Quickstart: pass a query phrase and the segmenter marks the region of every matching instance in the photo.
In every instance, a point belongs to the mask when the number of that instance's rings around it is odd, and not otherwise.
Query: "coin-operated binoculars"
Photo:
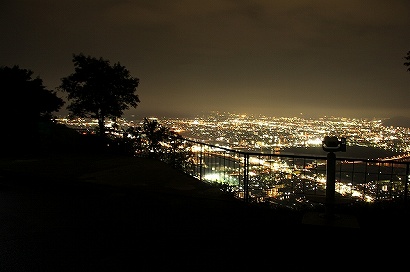
[[[340,141],[337,137],[333,136],[325,136],[324,140],[322,142],[322,147],[324,151],[331,152],[335,152],[339,151],[346,152],[346,138],[341,138]]]
[[[324,151],[328,152],[327,157],[327,163],[326,174],[327,178],[326,183],[326,195],[325,214],[325,218],[330,219],[334,219],[334,213],[335,191],[335,186],[336,164],[336,155],[333,153],[339,151],[346,152],[346,138],[341,138],[340,140],[334,136],[326,136],[322,142],[322,147]]]

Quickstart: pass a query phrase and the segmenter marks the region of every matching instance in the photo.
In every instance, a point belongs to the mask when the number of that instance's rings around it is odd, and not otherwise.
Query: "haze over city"
[[[4,0],[0,5],[2,42],[0,46],[0,65],[10,66],[15,65],[31,70],[42,79],[46,88],[53,90],[61,84],[60,79],[74,72],[72,56],[79,53],[122,63],[140,82],[137,92],[141,101],[138,106],[125,112],[125,117],[141,118],[145,116],[192,116],[211,111],[218,111],[279,116],[298,116],[390,117],[399,116],[410,117],[409,98],[410,74],[404,64],[404,58],[410,49],[410,2],[406,0],[346,1],[184,1],[146,1],[72,0],[68,1],[24,0]],[[64,108],[59,113],[67,113]]]

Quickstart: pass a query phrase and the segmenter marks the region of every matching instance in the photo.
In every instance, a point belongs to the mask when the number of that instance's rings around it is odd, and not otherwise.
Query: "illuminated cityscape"
[[[333,135],[339,137],[346,137],[348,146],[370,147],[395,153],[406,153],[410,151],[410,128],[383,126],[383,119],[359,119],[332,117],[324,117],[316,119],[306,119],[302,117],[276,117],[256,116],[241,114],[213,112],[207,115],[190,119],[178,118],[166,118],[150,117],[156,119],[163,125],[178,133],[185,138],[206,143],[222,146],[233,149],[260,151],[264,152],[288,148],[303,147],[320,147],[324,136]],[[97,126],[97,121],[79,118],[75,119],[60,118],[56,120],[73,128],[93,131]],[[119,118],[116,122],[120,129],[125,129],[132,126],[141,126],[142,120],[133,121]],[[110,129],[115,122],[108,121],[105,125]]]
[[[282,117],[251,116],[247,115],[215,112],[207,116],[191,119],[165,119],[160,121],[166,126],[170,127],[184,137],[191,139],[235,149],[245,149],[265,152],[287,148],[304,147],[320,147],[323,139],[326,135],[333,135],[339,137],[345,137],[349,146],[370,147],[395,153],[407,153],[410,149],[410,128],[398,127],[389,127],[383,126],[383,119],[358,119],[327,117],[316,119],[307,119],[299,117],[286,118]]]
[[[388,127],[383,125],[383,120],[375,119],[357,119],[326,117],[315,119],[254,116],[215,112],[206,116],[189,119],[154,118],[160,123],[181,135],[184,139],[203,144],[203,146],[194,145],[190,147],[194,155],[190,163],[189,170],[203,164],[202,168],[189,174],[204,181],[228,185],[240,198],[244,197],[245,187],[248,187],[250,196],[257,202],[285,202],[306,204],[306,200],[299,197],[311,194],[324,194],[326,186],[326,160],[322,158],[327,154],[322,149],[322,140],[327,134],[347,138],[348,150],[359,148],[361,158],[381,159],[387,161],[407,159],[409,152],[410,129],[402,127]],[[401,196],[403,190],[403,181],[407,180],[405,166],[392,164],[381,165],[351,160],[340,162],[335,189],[342,196],[359,199],[372,202],[376,199],[390,199]],[[285,156],[287,150],[293,149],[300,150],[320,150],[322,159]],[[59,119],[59,122],[75,128],[91,129],[98,124],[93,121]],[[121,130],[131,126],[140,126],[142,122],[132,122],[123,119],[115,124]],[[380,151],[377,158],[373,155],[364,155],[364,150],[370,150],[370,154]],[[252,155],[246,160],[244,152],[257,152],[258,155]],[[114,123],[110,121],[106,127],[114,127]],[[358,158],[356,154],[352,153],[351,158]]]

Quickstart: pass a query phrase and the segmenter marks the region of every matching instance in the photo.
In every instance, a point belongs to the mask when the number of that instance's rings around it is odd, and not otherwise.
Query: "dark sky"
[[[112,64],[119,62],[141,81],[137,91],[141,101],[137,108],[126,112],[125,117],[134,114],[136,119],[147,116],[193,116],[212,111],[219,111],[283,117],[293,116],[388,117],[400,115],[410,117],[410,73],[403,64],[410,47],[410,0],[352,0],[334,1],[280,0],[237,1],[219,0],[196,1],[192,0],[56,0],[2,0],[0,4],[1,35],[0,52],[0,65],[9,66],[16,65],[31,70],[42,79],[48,89],[53,90],[60,84],[60,79],[74,72],[72,56],[79,53],[109,60]]]

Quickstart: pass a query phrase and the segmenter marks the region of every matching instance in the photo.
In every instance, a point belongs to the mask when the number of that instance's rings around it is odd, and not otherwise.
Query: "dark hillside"
[[[221,191],[216,187],[198,180],[158,160],[128,156],[106,152],[94,152],[90,149],[75,148],[69,152],[68,148],[80,140],[80,148],[92,143],[93,138],[78,138],[78,134],[60,135],[66,128],[54,127],[44,135],[50,135],[50,141],[42,144],[51,152],[0,158],[0,218],[2,222],[0,229],[0,271],[151,271],[159,269],[165,271],[186,269],[192,271],[250,267],[270,261],[274,253],[275,258],[313,255],[312,262],[317,262],[318,247],[328,249],[328,253],[338,257],[346,255],[346,244],[349,256],[357,256],[359,249],[361,254],[376,254],[384,242],[392,248],[407,243],[408,211],[403,208],[377,206],[371,209],[365,206],[354,208],[342,203],[336,207],[337,217],[331,221],[324,221],[320,214],[324,211],[297,210],[267,207],[247,203]],[[380,247],[369,247],[373,242]],[[60,142],[64,145],[53,150]],[[326,257],[326,251],[319,256]]]

